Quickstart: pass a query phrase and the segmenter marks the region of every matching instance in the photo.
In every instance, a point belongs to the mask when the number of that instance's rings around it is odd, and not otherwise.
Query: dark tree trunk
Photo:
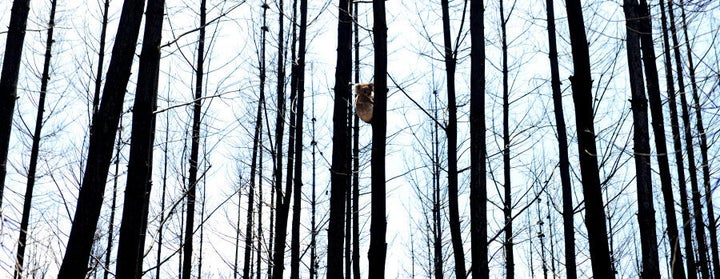
[[[385,278],[386,242],[386,232],[387,228],[386,213],[385,157],[386,153],[387,105],[387,28],[385,6],[385,0],[373,0],[374,69],[375,91],[372,125],[371,175],[371,208],[370,245],[368,255],[368,278],[380,279]]]
[[[551,74],[551,85],[553,93],[554,114],[556,123],[558,139],[559,161],[560,175],[562,187],[563,209],[563,220],[566,274],[567,279],[577,279],[575,251],[574,220],[574,210],[572,202],[572,187],[570,179],[567,139],[567,133],[562,103],[562,94],[560,86],[559,68],[555,25],[554,4],[553,0],[546,0],[548,27],[549,55]]]
[[[315,115],[315,105],[314,98],[315,94],[311,94],[312,100],[312,139],[311,143],[312,149],[312,178],[311,185],[312,183],[311,196],[311,224],[310,231],[311,235],[310,246],[310,257],[309,278],[313,279],[317,278],[317,267],[316,238],[317,233],[316,228],[316,154],[317,144],[315,134],[315,124],[316,120]]]
[[[252,275],[250,271],[250,260],[253,247],[252,243],[253,239],[253,215],[256,172],[259,164],[261,165],[262,161],[258,161],[258,153],[261,152],[262,145],[260,144],[262,137],[262,120],[265,97],[265,37],[267,30],[265,20],[268,6],[263,3],[263,25],[261,28],[261,38],[262,44],[260,52],[260,71],[259,75],[260,83],[260,91],[258,103],[254,135],[252,157],[250,176],[250,184],[248,204],[248,209],[246,225],[245,243],[245,247],[243,269],[243,279],[249,279]],[[260,232],[261,228],[258,228],[258,233],[257,237],[259,242],[261,236]],[[259,253],[261,246],[259,245],[254,248],[258,250],[258,262],[259,260]],[[258,221],[261,225],[261,212]],[[262,180],[262,176],[258,176],[258,181]],[[262,197],[259,196],[260,204],[262,203]],[[258,270],[260,268],[258,263]]]
[[[448,203],[450,230],[455,263],[455,273],[457,278],[465,278],[465,260],[459,214],[458,195],[457,147],[457,110],[455,92],[455,80],[454,82],[456,62],[451,40],[448,0],[441,0],[444,47],[444,51],[443,56],[446,69],[447,81],[448,123],[446,129],[448,146],[447,150],[448,156]]]
[[[93,118],[89,142],[88,155],[82,184],[64,258],[59,273],[58,278],[83,278],[87,270],[92,243],[101,209],[104,191],[113,149],[113,145],[122,109],[125,91],[130,75],[130,69],[132,65],[144,6],[144,0],[125,0],[120,18],[119,26],[124,26],[118,29],[103,93],[103,98],[97,113]]]
[[[102,23],[101,32],[99,40],[100,44],[98,50],[98,63],[96,73],[94,94],[92,112],[93,118],[97,111],[99,106],[100,98],[100,94],[102,82],[102,76],[105,54],[105,44],[107,32],[108,16],[110,0],[105,0],[104,2]]]
[[[122,117],[120,120],[115,153],[113,183],[112,197],[110,211],[110,215],[108,225],[108,232],[106,252],[104,266],[105,268],[103,278],[106,279],[108,278],[110,271],[110,260],[112,253],[112,249],[114,241],[114,229],[115,231],[114,223],[116,210],[117,192],[118,179],[119,175],[120,155],[122,148],[123,142],[122,138],[123,122],[122,124]]]
[[[482,0],[472,0],[470,7],[471,57],[471,93],[470,108],[471,158],[470,197],[471,219],[471,258],[473,266],[471,271],[473,278],[489,278],[487,239],[487,203],[486,172],[485,105],[485,44],[484,21],[484,4]],[[450,103],[451,109],[455,103]]]
[[[2,71],[0,75],[0,209],[2,206],[2,201],[7,171],[7,161],[10,137],[12,129],[12,122],[15,104],[17,97],[17,86],[19,71],[21,63],[24,40],[29,9],[29,4],[30,0],[14,0],[11,10],[10,21],[7,33],[6,47],[2,65]]]
[[[504,246],[506,265],[506,278],[511,279],[515,278],[514,265],[513,242],[512,211],[512,200],[511,191],[512,187],[511,182],[510,145],[509,122],[509,94],[507,56],[507,41],[506,26],[508,19],[505,18],[503,0],[499,0],[499,5],[501,25],[502,49],[502,79],[503,85],[502,89],[503,103],[503,145],[504,185],[504,201],[503,208],[505,227],[505,235]]]
[[[442,248],[443,244],[442,239],[442,223],[440,185],[440,152],[439,129],[439,125],[435,121],[433,132],[434,139],[433,148],[433,154],[434,158],[433,167],[433,273],[436,279],[444,279],[443,265],[444,261]],[[434,89],[433,93],[434,115],[434,119],[438,119],[438,91]]]
[[[161,266],[163,262],[162,259],[163,237],[164,226],[166,221],[165,210],[165,206],[167,183],[168,152],[169,132],[169,117],[166,116],[165,127],[165,133],[163,153],[164,157],[163,163],[162,186],[160,212],[159,227],[157,232],[158,238],[158,247],[156,263],[155,269],[156,269],[156,278],[160,278]],[[168,95],[167,102],[169,107],[169,93]],[[168,213],[168,218],[170,215]]]
[[[157,101],[161,35],[164,16],[164,0],[149,0],[147,6],[143,45],[139,63],[138,79],[133,110],[133,116],[130,153],[122,219],[120,230],[116,268],[116,276],[122,278],[140,278],[142,274],[142,265],[149,203],[152,181],[153,151],[155,131],[155,116],[153,112],[156,108]]]
[[[41,82],[40,95],[38,103],[38,108],[34,130],[32,141],[30,160],[28,168],[26,191],[24,200],[16,260],[17,260],[15,268],[16,278],[23,278],[23,267],[30,213],[32,201],[39,151],[39,147],[43,122],[44,107],[49,79],[49,72],[52,53],[53,36],[55,21],[55,16],[57,0],[51,0],[51,9],[49,18],[45,54]]]
[[[327,278],[343,278],[343,254],[345,197],[350,185],[350,158],[348,158],[350,141],[347,124],[347,107],[350,97],[350,89],[349,85],[351,81],[352,57],[351,53],[352,47],[351,35],[352,31],[351,18],[348,0],[339,0],[338,38],[337,59],[334,90],[335,94],[333,118],[333,147],[331,173],[330,213],[328,232],[327,265]],[[374,107],[377,108],[377,101]]]
[[[660,1],[662,29],[664,52],[666,79],[670,111],[671,129],[673,137],[673,145],[676,161],[679,185],[681,213],[683,224],[683,228],[686,258],[687,262],[687,279],[697,279],[697,273],[693,246],[692,241],[692,220],[690,216],[685,178],[685,173],[680,136],[674,85],[674,79],[672,71],[671,53],[669,43],[666,13],[665,8],[665,0]],[[650,95],[651,109],[653,106],[653,95]],[[653,124],[663,126],[661,123]]]
[[[636,174],[638,209],[638,218],[642,256],[642,267],[641,278],[660,278],[654,211],[653,205],[650,160],[650,154],[647,107],[647,100],[645,95],[640,45],[638,4],[636,0],[624,0],[623,8],[625,12],[627,53],[630,79],[631,99],[631,107],[633,115],[633,127],[634,157]]]
[[[206,0],[201,0],[200,7],[200,24],[198,44],[195,87],[194,89],[195,93],[193,107],[192,139],[189,165],[189,174],[187,196],[187,209],[183,250],[184,250],[182,270],[182,279],[190,279],[192,267],[193,245],[193,237],[195,226],[194,222],[196,191],[198,179],[198,165],[201,115],[201,99],[203,94],[202,89],[204,74],[205,31],[206,19]]]
[[[299,37],[298,62],[295,69],[297,84],[297,105],[296,109],[297,113],[295,127],[296,125],[296,139],[295,146],[296,154],[294,184],[293,211],[291,250],[291,279],[295,279],[299,278],[300,254],[300,223],[302,187],[302,160],[303,138],[304,104],[304,89],[306,39],[307,17],[307,0],[300,0],[300,26]],[[291,192],[287,192],[288,198]]]
[[[647,85],[647,91],[649,98],[650,108],[660,176],[661,188],[665,206],[664,206],[667,224],[667,231],[671,249],[671,262],[672,277],[676,279],[685,278],[685,274],[682,254],[680,248],[678,233],[677,221],[674,208],[675,202],[673,195],[667,147],[665,135],[664,119],[662,109],[662,103],[660,95],[659,84],[658,71],[655,60],[654,42],[652,36],[652,21],[646,0],[640,0],[637,10],[638,24],[638,32],[641,41],[642,55]]]
[[[574,75],[570,77],[575,108],[575,113],[581,174],[585,204],[585,222],[588,234],[590,255],[592,263],[593,277],[598,278],[616,278],[611,264],[607,240],[608,236],[605,224],[605,215],[598,169],[597,152],[593,119],[593,112],[592,81],[590,71],[590,65],[588,44],[580,0],[566,0],[566,7],[574,67]]]
[[[359,232],[359,117],[355,112],[352,117],[353,119],[353,138],[352,140],[353,144],[352,159],[353,157],[352,182],[352,206],[353,210],[352,215],[352,252],[353,274],[353,279],[360,279],[360,255]],[[359,37],[358,10],[358,2],[353,2],[354,33],[354,68],[355,82],[356,84],[360,83],[360,48]]]
[[[712,266],[714,278],[720,278],[720,256],[718,250],[717,225],[714,210],[711,185],[710,168],[708,154],[708,147],[706,131],[704,127],[700,101],[699,99],[692,51],[687,30],[687,24],[684,1],[680,0],[680,5],[682,20],[683,31],[685,39],[685,44],[687,52],[688,69],[694,104],[694,108],[696,115],[696,126],[698,135],[700,139],[700,148],[704,186],[708,220],[708,228],[710,240],[710,248],[712,255]]]
[[[672,2],[668,2],[668,9],[670,21],[670,27],[673,44],[672,47],[674,53],[675,59],[678,83],[678,88],[681,102],[680,103],[682,115],[684,135],[685,136],[688,166],[688,171],[690,178],[694,216],[695,220],[695,233],[699,258],[698,264],[700,268],[701,275],[703,279],[710,278],[708,266],[708,254],[705,235],[703,214],[697,176],[697,168],[695,162],[695,158],[693,140],[689,115],[689,109],[686,95],[682,61],[679,44],[675,19]],[[674,95],[670,97],[674,100]],[[687,182],[681,181],[682,184]]]

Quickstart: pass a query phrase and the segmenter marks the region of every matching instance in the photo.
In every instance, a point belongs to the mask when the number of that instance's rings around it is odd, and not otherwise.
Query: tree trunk
[[[125,192],[124,205],[120,230],[116,268],[116,276],[123,278],[138,278],[142,276],[142,265],[147,222],[147,218],[152,182],[153,151],[155,131],[155,116],[153,112],[156,108],[158,88],[158,81],[160,61],[160,50],[162,27],[164,16],[164,0],[149,0],[147,10],[142,51],[140,57],[137,85],[133,110],[133,121],[132,125],[130,154],[128,166],[127,184]]]
[[[165,205],[167,185],[168,152],[169,132],[169,117],[166,116],[165,127],[164,149],[163,150],[164,157],[163,164],[162,187],[160,211],[159,227],[157,232],[158,238],[158,247],[156,263],[156,278],[160,278],[161,266],[163,262],[162,260],[163,236],[163,229],[166,221],[165,210]],[[168,107],[170,102],[169,93],[167,100]],[[170,214],[168,214],[169,219]]]
[[[385,170],[387,115],[387,95],[388,91],[387,82],[387,28],[385,6],[385,0],[373,0],[374,73],[375,84],[373,116],[372,124],[371,177],[371,208],[370,245],[368,255],[368,278],[375,278],[380,279],[385,278],[386,242],[386,232],[387,228],[386,215],[386,199]]]
[[[487,239],[487,204],[486,171],[485,106],[485,44],[484,21],[484,4],[482,0],[472,0],[470,7],[471,59],[471,89],[470,110],[471,158],[470,197],[471,219],[471,258],[473,265],[471,271],[473,278],[489,278]],[[451,109],[455,103],[450,103]]]
[[[680,51],[676,25],[672,2],[668,2],[668,7],[670,22],[670,27],[673,44],[672,48],[674,53],[676,65],[678,83],[683,124],[684,136],[685,136],[688,165],[688,172],[690,176],[690,181],[692,194],[693,210],[693,214],[695,218],[695,232],[699,256],[699,260],[698,264],[700,267],[701,275],[703,279],[709,278],[708,259],[706,240],[704,228],[704,221],[702,211],[702,207],[697,176],[697,168],[695,162],[694,148],[689,115],[689,111],[685,88],[682,60]],[[687,182],[681,181],[681,184]]]
[[[110,0],[105,0],[104,2],[102,23],[101,32],[99,40],[100,44],[98,50],[98,62],[95,81],[95,85],[93,103],[92,112],[93,118],[96,113],[99,107],[100,97],[100,93],[102,81],[102,77],[105,54],[105,44],[107,32],[108,18],[109,4]]]
[[[650,152],[647,107],[647,100],[645,96],[640,45],[638,4],[636,0],[624,0],[623,8],[625,12],[627,53],[630,79],[631,99],[631,107],[633,115],[633,132],[634,152],[633,156],[635,161],[638,207],[638,218],[642,256],[642,269],[641,278],[660,278],[655,222],[653,203],[650,162]]]
[[[683,229],[687,267],[687,279],[697,279],[697,272],[693,247],[692,242],[692,220],[690,216],[689,209],[686,185],[684,164],[680,136],[674,85],[674,79],[672,71],[672,66],[668,34],[667,21],[665,11],[665,0],[660,1],[662,29],[664,52],[666,79],[670,111],[671,129],[673,137],[673,145],[676,161],[679,185],[681,213],[683,224]],[[650,94],[651,109],[653,105],[653,96]],[[657,124],[662,127],[661,122]]]
[[[327,278],[343,278],[343,254],[345,197],[350,185],[350,158],[348,158],[350,141],[347,124],[347,107],[350,97],[350,89],[349,84],[351,80],[352,57],[351,53],[352,45],[351,35],[352,29],[352,19],[349,13],[349,0],[339,0],[338,38],[337,59],[334,90],[335,94],[333,118],[333,147],[331,173],[330,213],[328,232],[327,265]]]
[[[312,102],[312,139],[311,143],[312,149],[312,174],[311,205],[311,225],[310,232],[311,236],[310,245],[310,257],[309,278],[313,279],[317,278],[317,272],[316,265],[317,267],[316,238],[317,233],[316,226],[316,154],[317,144],[315,134],[315,124],[316,120],[315,115],[315,103],[314,98],[315,94],[311,94]]]
[[[23,278],[23,266],[31,207],[38,159],[39,153],[39,147],[43,122],[44,107],[49,79],[49,71],[52,54],[53,35],[55,22],[55,16],[57,0],[51,0],[51,9],[49,18],[45,54],[41,82],[40,95],[38,103],[38,108],[32,141],[30,160],[28,168],[27,183],[23,206],[21,223],[16,260],[17,260],[15,268],[16,278]]]
[[[510,145],[509,122],[509,94],[507,56],[507,42],[506,25],[509,18],[505,18],[503,0],[499,0],[499,5],[501,25],[502,49],[502,79],[503,85],[502,89],[503,103],[503,145],[504,185],[504,200],[503,208],[505,227],[504,234],[504,246],[506,265],[506,279],[515,279],[514,265],[513,242],[512,211],[512,187],[511,182]]]
[[[352,209],[352,252],[353,274],[353,279],[361,279],[360,274],[360,263],[359,222],[359,118],[357,113],[352,114],[353,122],[353,138],[352,140],[353,144],[352,159],[353,157],[352,182]],[[353,2],[354,33],[354,50],[355,84],[361,83],[360,80],[360,52],[359,33],[360,31],[358,21],[358,2]]]
[[[575,114],[581,174],[585,204],[585,223],[587,228],[593,275],[596,278],[615,278],[610,259],[609,250],[607,241],[608,237],[605,221],[604,203],[602,199],[601,188],[598,170],[597,152],[593,119],[593,112],[592,81],[590,71],[590,65],[588,44],[580,0],[566,0],[566,7],[574,67],[574,76],[570,77],[575,108]]]
[[[297,110],[296,123],[296,138],[295,147],[296,153],[294,183],[293,211],[291,250],[291,279],[299,279],[300,253],[300,223],[302,187],[303,186],[302,177],[302,156],[303,142],[304,100],[304,89],[306,40],[307,18],[307,0],[300,0],[300,25],[298,57],[298,62],[295,69],[297,84],[297,93],[296,97],[297,103],[296,112]],[[288,198],[291,192],[287,192]]]
[[[684,4],[684,0],[680,0],[680,5],[685,43],[687,53],[688,69],[694,104],[694,108],[696,115],[696,126],[700,141],[700,148],[704,186],[708,220],[708,228],[710,240],[710,248],[712,255],[712,266],[714,278],[720,278],[720,256],[718,252],[718,248],[717,225],[714,212],[711,184],[710,169],[708,154],[708,147],[706,131],[704,127],[700,101],[699,99],[692,51],[687,30],[687,23]]]
[[[439,126],[436,121],[433,125],[433,137],[434,135],[433,152],[434,159],[433,166],[433,273],[436,279],[444,279],[443,267],[444,257],[443,259],[442,240],[442,223],[440,187],[440,151],[439,130]],[[433,103],[434,119],[438,119],[438,90],[433,90]]]
[[[12,122],[15,104],[17,97],[17,86],[19,71],[21,63],[23,46],[29,9],[29,4],[30,0],[14,0],[11,10],[10,21],[7,33],[6,47],[2,65],[2,71],[0,75],[0,209],[2,206],[2,202],[6,176],[7,172],[7,161],[10,137],[12,129]]]
[[[243,267],[243,279],[249,279],[251,275],[250,268],[250,260],[253,247],[252,243],[253,239],[253,215],[256,172],[259,165],[263,162],[258,160],[258,153],[263,151],[260,143],[262,138],[262,111],[265,100],[265,36],[267,28],[265,28],[265,20],[268,6],[264,3],[263,7],[263,25],[261,28],[261,40],[262,42],[260,58],[260,72],[259,76],[260,80],[260,92],[258,102],[253,145],[252,158],[250,174],[250,184],[245,239],[245,247]],[[254,248],[260,251],[261,246],[259,245]],[[260,227],[257,237],[260,240]],[[259,198],[260,204],[262,203],[261,195]],[[256,178],[261,181],[263,177]],[[258,220],[259,224],[261,224],[261,220]]]
[[[130,69],[132,65],[144,6],[144,0],[125,0],[120,18],[119,26],[124,26],[118,29],[104,89],[101,103],[97,113],[93,118],[89,141],[88,154],[83,180],[65,254],[59,273],[58,278],[83,278],[87,270],[92,243],[101,209],[104,191],[113,149],[113,145],[122,109],[125,91],[130,75]]]
[[[206,18],[206,0],[201,0],[200,7],[200,27],[199,32],[195,84],[195,100],[193,104],[193,113],[192,136],[191,150],[189,164],[190,163],[187,196],[187,210],[183,250],[184,250],[182,270],[182,279],[190,279],[192,267],[193,245],[193,237],[195,226],[194,224],[196,188],[198,180],[198,163],[201,116],[201,99],[203,94],[202,89],[204,73],[205,32]]]
[[[567,137],[562,101],[561,83],[559,75],[559,68],[556,38],[554,7],[554,0],[547,0],[546,3],[547,10],[549,53],[551,76],[551,85],[553,93],[554,114],[556,123],[556,128],[558,137],[559,165],[562,188],[563,208],[563,221],[566,273],[567,279],[577,279],[575,251],[574,220],[574,210],[572,202],[572,187],[570,179]]]
[[[460,224],[458,198],[457,146],[457,110],[455,92],[455,82],[454,80],[456,63],[451,41],[448,0],[441,0],[444,47],[444,60],[446,68],[448,100],[448,123],[446,128],[448,147],[448,196],[449,201],[448,205],[451,237],[455,263],[455,273],[457,278],[465,278],[465,262],[462,235]]]
[[[643,56],[642,55],[647,85],[647,90],[649,98],[653,129],[657,155],[661,186],[665,206],[664,206],[667,224],[667,231],[671,249],[671,262],[672,277],[676,279],[685,278],[685,274],[682,254],[680,248],[678,234],[677,221],[674,208],[675,202],[673,195],[671,178],[665,134],[664,121],[659,85],[658,71],[655,60],[656,57],[654,47],[654,43],[652,35],[652,21],[646,0],[640,0],[637,8],[638,24],[638,33],[640,37]]]

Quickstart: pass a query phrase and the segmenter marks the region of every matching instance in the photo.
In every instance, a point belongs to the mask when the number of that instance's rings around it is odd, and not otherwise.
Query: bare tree
[[[83,278],[87,270],[91,249],[103,198],[107,176],[113,150],[113,145],[123,104],[125,89],[127,85],[134,56],[145,0],[125,0],[123,6],[119,25],[124,27],[118,29],[110,63],[106,77],[106,81],[100,106],[93,118],[89,142],[87,162],[82,183],[78,197],[77,207],[68,242],[67,247],[59,273],[58,278]]]
[[[597,278],[616,278],[612,269],[607,241],[608,236],[605,224],[605,215],[598,170],[597,151],[595,140],[595,130],[593,120],[592,97],[592,80],[590,72],[589,47],[585,31],[585,25],[583,17],[582,6],[580,0],[566,0],[566,7],[573,60],[574,75],[570,79],[573,93],[579,154],[581,174],[585,201],[585,222],[588,234],[593,275]]]
[[[473,278],[489,278],[487,238],[487,219],[486,146],[485,132],[486,128],[485,119],[485,45],[484,22],[484,4],[482,0],[472,0],[470,10],[471,54],[471,89],[470,112],[471,154],[470,202],[471,214],[471,258],[473,265],[471,272]],[[451,146],[451,150],[456,147]]]

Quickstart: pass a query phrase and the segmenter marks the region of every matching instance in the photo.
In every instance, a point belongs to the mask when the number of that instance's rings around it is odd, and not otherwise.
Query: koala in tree
[[[374,83],[366,83],[364,84],[356,84],[354,87],[356,93],[355,102],[356,113],[360,119],[367,123],[370,123],[373,117],[374,95]]]

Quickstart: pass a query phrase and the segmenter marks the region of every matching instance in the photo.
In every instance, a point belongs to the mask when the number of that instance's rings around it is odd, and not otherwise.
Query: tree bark
[[[444,48],[443,58],[445,63],[447,79],[448,123],[446,129],[448,145],[447,151],[448,155],[448,204],[451,238],[455,263],[455,273],[457,278],[465,278],[465,260],[459,214],[458,195],[457,147],[457,111],[455,91],[455,71],[456,63],[451,41],[449,11],[449,5],[448,0],[441,0],[442,17]]]
[[[574,75],[570,77],[574,103],[581,174],[585,204],[585,223],[587,228],[593,275],[596,278],[615,278],[615,274],[612,268],[607,240],[608,236],[605,224],[605,215],[598,169],[597,152],[593,119],[593,112],[592,81],[591,76],[588,44],[580,0],[566,0],[566,7],[574,67]]]
[[[49,78],[49,71],[52,54],[53,35],[55,22],[55,16],[57,0],[52,0],[48,26],[45,54],[41,82],[40,94],[38,104],[38,108],[34,130],[32,141],[30,160],[28,168],[26,191],[24,199],[17,253],[16,257],[15,278],[23,278],[23,267],[30,213],[32,206],[32,201],[39,151],[39,147],[43,122],[44,108]]]
[[[647,4],[647,0],[640,0],[637,10],[638,23],[637,21],[638,33],[641,41],[642,55],[647,85],[647,91],[649,98],[651,115],[660,176],[661,188],[665,206],[664,206],[667,224],[667,231],[671,249],[671,259],[670,259],[672,275],[675,279],[686,278],[685,274],[682,254],[680,248],[678,235],[677,220],[674,207],[675,201],[673,194],[667,147],[665,135],[664,120],[662,109],[662,103],[660,95],[659,84],[658,71],[655,60],[654,42],[652,36],[652,20]]]
[[[337,58],[335,75],[333,125],[333,147],[331,173],[330,213],[328,232],[327,265],[327,278],[343,278],[343,254],[345,197],[350,185],[350,158],[348,158],[350,141],[347,124],[347,107],[350,97],[350,89],[349,84],[351,80],[352,57],[351,52],[352,46],[351,35],[352,31],[351,18],[348,0],[339,0],[338,11],[338,31]],[[377,102],[374,107],[377,109]]]
[[[708,266],[708,256],[704,226],[704,221],[702,211],[702,207],[697,176],[697,168],[695,162],[694,148],[689,115],[689,109],[686,95],[682,62],[672,2],[668,2],[668,9],[670,21],[670,27],[673,44],[673,50],[676,66],[679,93],[683,124],[683,128],[686,144],[686,148],[688,160],[688,172],[690,176],[690,181],[692,194],[693,210],[693,214],[695,218],[695,232],[699,256],[698,264],[700,268],[701,275],[703,279],[710,278]],[[681,181],[681,184],[687,182]]]
[[[21,63],[24,40],[29,9],[30,0],[14,0],[11,10],[10,21],[7,33],[6,47],[2,65],[2,71],[0,74],[0,209],[2,206],[2,202],[6,176],[7,172],[7,160],[9,147],[9,143],[12,129],[12,122],[15,104],[17,97],[17,86],[19,71]]]
[[[295,65],[295,69],[297,84],[297,96],[296,94],[297,105],[296,109],[297,113],[295,126],[296,130],[295,148],[296,152],[294,183],[293,210],[291,250],[291,279],[295,279],[299,278],[300,254],[300,223],[302,187],[303,186],[302,177],[302,163],[303,135],[304,109],[304,93],[305,89],[304,85],[305,65],[306,40],[307,18],[307,0],[300,0],[300,18],[299,44],[297,65]],[[291,195],[288,191],[287,196]]]
[[[687,24],[684,1],[680,0],[680,5],[682,20],[683,31],[685,39],[685,46],[687,51],[688,69],[694,104],[694,108],[696,115],[696,126],[700,142],[700,148],[704,186],[708,220],[708,229],[710,240],[710,248],[712,255],[712,266],[714,278],[720,278],[720,256],[718,250],[717,226],[713,203],[711,185],[710,168],[708,154],[708,147],[706,131],[704,127],[695,73],[695,69],[692,51],[687,30]]]
[[[123,278],[138,278],[142,276],[142,266],[148,211],[152,181],[153,151],[155,131],[155,122],[156,118],[153,112],[157,106],[158,83],[160,60],[160,50],[162,27],[164,16],[164,0],[149,0],[146,12],[146,19],[142,51],[140,56],[137,87],[133,109],[133,121],[132,125],[130,154],[128,166],[127,185],[125,192],[124,205],[120,230],[116,268],[116,276]]]
[[[385,278],[385,264],[387,248],[386,239],[387,224],[386,219],[386,197],[385,170],[387,111],[387,95],[388,91],[387,82],[387,30],[385,0],[373,0],[374,69],[375,91],[372,125],[371,175],[371,204],[370,245],[368,255],[368,278],[375,278],[380,279]]]
[[[506,25],[508,20],[505,15],[504,10],[503,0],[499,0],[499,5],[501,25],[502,55],[503,109],[503,145],[504,185],[504,200],[503,208],[505,227],[505,235],[504,246],[506,265],[506,279],[515,279],[514,265],[513,242],[512,211],[512,196],[510,150],[509,117],[509,94],[507,56],[507,42]]]
[[[630,79],[631,99],[631,106],[633,117],[633,132],[634,152],[633,156],[635,161],[638,207],[638,218],[642,256],[642,267],[641,278],[660,278],[654,211],[653,205],[650,160],[650,154],[647,107],[647,100],[645,96],[640,45],[638,4],[636,0],[624,0],[623,8],[625,12],[627,53]]]
[[[551,85],[553,93],[554,114],[556,123],[556,128],[558,137],[559,165],[562,189],[563,207],[563,222],[566,272],[567,279],[577,279],[575,251],[574,220],[574,210],[572,202],[572,188],[569,169],[569,160],[567,140],[567,133],[563,109],[562,100],[561,83],[559,75],[559,68],[555,25],[554,4],[554,0],[546,0],[547,11],[549,52],[551,75]]]
[[[187,196],[187,209],[183,250],[184,250],[182,270],[182,279],[190,279],[192,268],[193,244],[193,236],[195,228],[194,219],[195,211],[196,187],[198,183],[198,165],[201,116],[201,99],[203,94],[204,64],[205,40],[206,10],[206,0],[201,0],[200,7],[200,25],[198,43],[197,59],[195,83],[195,100],[193,103],[193,113],[192,136],[191,150],[189,164],[189,174]]]
[[[353,160],[352,179],[352,209],[352,252],[353,274],[353,279],[360,279],[360,264],[359,223],[359,137],[359,118],[357,113],[353,113],[353,140],[353,152],[352,156]],[[358,21],[358,2],[353,2],[354,33],[354,50],[355,84],[361,83],[360,80],[360,52],[359,33],[360,31]]]
[[[669,97],[668,100],[670,111],[671,128],[673,139],[673,147],[675,155],[679,184],[681,213],[683,224],[683,229],[687,266],[687,279],[697,279],[697,272],[694,251],[692,241],[692,220],[690,216],[689,209],[686,185],[685,172],[677,113],[676,94],[674,86],[674,79],[672,71],[672,61],[668,35],[669,37],[665,7],[665,0],[660,1],[662,29],[664,52],[664,59],[667,88]],[[651,95],[651,106],[653,106],[653,96]],[[659,122],[657,125],[663,126]]]
[[[89,141],[88,154],[83,180],[65,254],[59,273],[58,278],[83,278],[87,270],[92,243],[101,209],[104,191],[113,149],[113,145],[122,109],[125,91],[130,75],[130,69],[132,65],[144,6],[144,0],[125,0],[120,18],[119,26],[124,26],[118,30],[106,79],[101,105],[93,118]]]
[[[485,109],[485,44],[484,21],[484,4],[482,0],[472,0],[470,7],[471,57],[471,88],[470,111],[471,155],[470,199],[471,221],[471,257],[473,264],[471,271],[473,278],[489,278],[487,238],[487,207],[486,168]],[[454,102],[449,105],[454,108]]]

